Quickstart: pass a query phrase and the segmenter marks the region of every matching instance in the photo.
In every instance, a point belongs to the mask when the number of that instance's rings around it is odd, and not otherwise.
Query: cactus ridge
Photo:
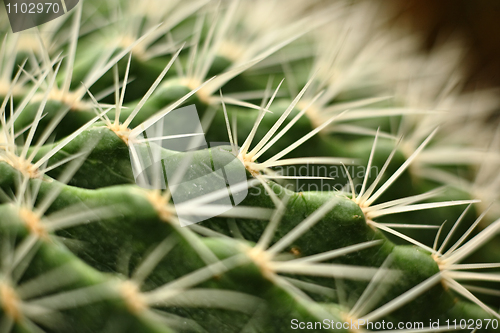
[[[5,34],[0,56],[0,332],[291,332],[295,323],[313,324],[312,331],[376,332],[366,322],[406,323],[422,322],[427,333],[450,330],[444,323],[462,319],[493,323],[476,331],[496,332],[493,322],[500,319],[498,308],[499,231],[498,130],[488,122],[498,98],[480,90],[476,115],[471,117],[467,106],[474,98],[460,91],[460,47],[452,40],[425,58],[416,48],[413,40],[385,28],[391,14],[374,15],[374,2],[362,1],[356,4],[289,1],[168,1],[125,2],[116,0],[107,5],[88,0],[80,2],[70,13],[26,34]],[[176,180],[197,180],[220,165],[228,175],[243,171],[245,180],[230,186],[232,203],[225,202],[227,187],[193,197],[193,188]],[[163,127],[179,109],[194,104],[200,119],[201,132],[164,133]],[[181,139],[200,149],[179,152],[163,143]],[[356,328],[335,329],[335,323],[366,323]],[[209,178],[195,184],[211,189],[216,180]],[[202,218],[200,223],[184,225],[185,218]],[[233,204],[241,191],[248,192],[240,204]],[[202,146],[201,140],[228,144]],[[334,171],[335,175],[318,173],[313,168]],[[174,179],[165,176],[166,170],[175,170]],[[143,173],[136,172],[145,165],[152,165]]]

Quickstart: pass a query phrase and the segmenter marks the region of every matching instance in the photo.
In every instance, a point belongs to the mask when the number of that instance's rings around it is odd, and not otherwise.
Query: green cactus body
[[[373,15],[373,3],[277,1],[176,1],[114,2],[110,6],[86,0],[62,18],[49,22],[36,39],[29,35],[7,35],[0,54],[0,204],[0,332],[324,332],[406,331],[398,324],[415,324],[426,332],[461,331],[495,332],[498,327],[498,271],[500,258],[496,235],[500,227],[499,212],[476,199],[478,193],[498,203],[498,179],[486,180],[498,168],[498,134],[486,123],[490,105],[498,105],[497,98],[487,98],[476,119],[463,110],[469,97],[454,90],[450,79],[459,61],[441,49],[425,58],[410,41],[387,29],[385,20]],[[202,128],[184,134],[182,121],[170,116],[190,104],[195,106]],[[488,149],[455,133],[460,122],[465,137],[485,126],[479,135],[491,143]],[[190,139],[182,148],[164,143]],[[450,120],[441,110],[458,110]],[[165,123],[180,132],[164,131]],[[416,81],[404,89],[401,81]]]

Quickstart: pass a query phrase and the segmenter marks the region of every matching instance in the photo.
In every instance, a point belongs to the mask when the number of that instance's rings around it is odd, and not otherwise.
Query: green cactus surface
[[[273,332],[498,332],[499,326],[500,288],[500,203],[500,131],[494,113],[500,105],[500,98],[490,91],[464,92],[461,65],[463,47],[458,39],[442,40],[428,55],[421,52],[416,36],[390,23],[394,14],[384,1],[218,0],[80,1],[69,13],[35,28],[12,34],[3,6],[0,23],[3,39],[0,57],[0,332],[108,333],[165,332],[262,333]]]

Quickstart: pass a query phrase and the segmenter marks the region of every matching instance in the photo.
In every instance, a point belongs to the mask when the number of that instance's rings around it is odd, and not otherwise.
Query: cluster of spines
[[[164,21],[178,23],[194,21],[194,31],[188,40],[189,52],[175,42],[175,26],[168,26],[167,45],[157,41],[159,27],[129,32],[114,49],[95,52],[96,63],[84,70],[87,80],[74,92],[70,91],[73,71],[79,58],[77,43],[83,5],[76,8],[66,59],[51,55],[40,37],[42,48],[30,51],[30,59],[43,59],[13,73],[12,63],[7,62],[8,88],[2,106],[2,209],[9,218],[2,220],[2,234],[6,236],[0,298],[4,315],[1,327],[8,332],[13,325],[31,330],[65,330],[65,316],[84,325],[90,320],[102,331],[125,330],[115,318],[123,318],[144,330],[161,331],[183,328],[181,323],[191,317],[189,329],[265,331],[267,327],[288,332],[292,318],[308,321],[388,318],[393,321],[411,318],[498,317],[497,313],[471,294],[469,290],[494,295],[493,289],[459,285],[458,280],[498,281],[497,274],[478,274],[461,270],[496,269],[498,264],[458,264],[497,232],[499,223],[494,223],[465,244],[485,214],[481,215],[455,244],[445,251],[457,228],[458,222],[438,248],[442,230],[428,213],[429,222],[415,224],[411,218],[399,218],[397,223],[381,223],[380,216],[478,202],[448,199],[429,203],[415,204],[441,195],[439,190],[421,193],[431,185],[419,180],[413,190],[387,191],[408,184],[401,180],[410,170],[410,176],[425,177],[423,170],[435,180],[447,179],[436,165],[482,163],[488,168],[499,161],[493,150],[483,152],[472,146],[457,152],[475,153],[471,161],[425,149],[430,145],[449,152],[447,138],[426,124],[448,126],[439,110],[430,110],[426,100],[415,108],[406,108],[404,99],[386,106],[386,97],[359,95],[349,76],[365,73],[363,58],[374,52],[369,48],[335,82],[337,52],[342,57],[343,43],[322,58],[306,51],[295,57],[271,56],[301,38],[303,26],[330,27],[325,15],[316,14],[300,23],[280,26],[270,33],[271,41],[249,34],[247,52],[226,60],[216,54],[225,41],[238,42],[230,36],[247,4],[232,2],[224,9],[205,5],[201,0],[199,14],[178,3],[177,17]],[[134,183],[130,157],[135,164],[142,148],[140,134],[170,112],[191,100],[211,123],[206,136],[214,141],[230,141],[226,158],[237,157],[248,170],[249,186],[257,186],[260,196],[249,196],[242,206],[199,225],[181,228],[176,214],[210,214],[217,193],[173,207],[170,192],[148,191],[125,183]],[[332,164],[353,163],[353,159],[367,160],[367,170],[378,162],[380,172],[372,179],[352,179],[346,171],[347,192],[292,193],[273,181],[302,178],[309,180],[327,177],[278,174],[272,167],[305,163]],[[148,48],[134,49],[143,42],[157,50],[178,51],[160,67],[140,101],[125,103],[134,74],[138,76],[152,58],[163,52],[147,54]],[[390,152],[388,160],[378,154],[378,143],[391,147],[394,136],[384,122],[363,122],[375,118],[394,123],[411,135]],[[280,93],[281,82],[274,92],[266,70],[272,71],[279,66],[286,76],[292,100],[273,102]],[[393,229],[433,229],[438,232],[433,247]],[[412,243],[423,250],[391,244],[376,228]],[[294,73],[303,73],[312,58],[321,60],[312,64],[314,75],[296,92],[302,81]],[[72,278],[51,284],[52,277],[63,275],[67,263],[79,266],[70,268]],[[98,95],[93,85],[100,80],[113,86]],[[106,309],[97,321],[89,308],[97,304]],[[351,134],[374,135],[375,140],[351,140]],[[215,78],[206,77],[219,61],[223,66]],[[65,315],[60,321],[49,322],[59,311]],[[355,181],[362,182],[361,192],[354,193]],[[174,66],[179,77],[166,76]],[[457,294],[469,300],[455,303]],[[127,53],[131,54],[126,63],[119,62]],[[368,285],[343,279],[370,281]],[[98,271],[119,275],[118,280]],[[50,144],[52,131],[58,141]],[[87,263],[80,262],[66,247]],[[246,73],[257,66],[256,74]],[[16,96],[19,86],[25,93]],[[258,310],[264,304],[269,311]],[[49,179],[46,173],[60,180]]]

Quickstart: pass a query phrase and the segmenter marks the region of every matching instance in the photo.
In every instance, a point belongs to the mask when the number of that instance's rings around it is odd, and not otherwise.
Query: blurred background
[[[477,88],[500,87],[500,0],[381,0],[389,2],[396,10],[395,20],[398,24],[409,25],[411,29],[422,36],[422,47],[429,50],[440,40],[457,34],[463,38],[468,48],[464,63],[467,75],[467,89],[472,90]]]

